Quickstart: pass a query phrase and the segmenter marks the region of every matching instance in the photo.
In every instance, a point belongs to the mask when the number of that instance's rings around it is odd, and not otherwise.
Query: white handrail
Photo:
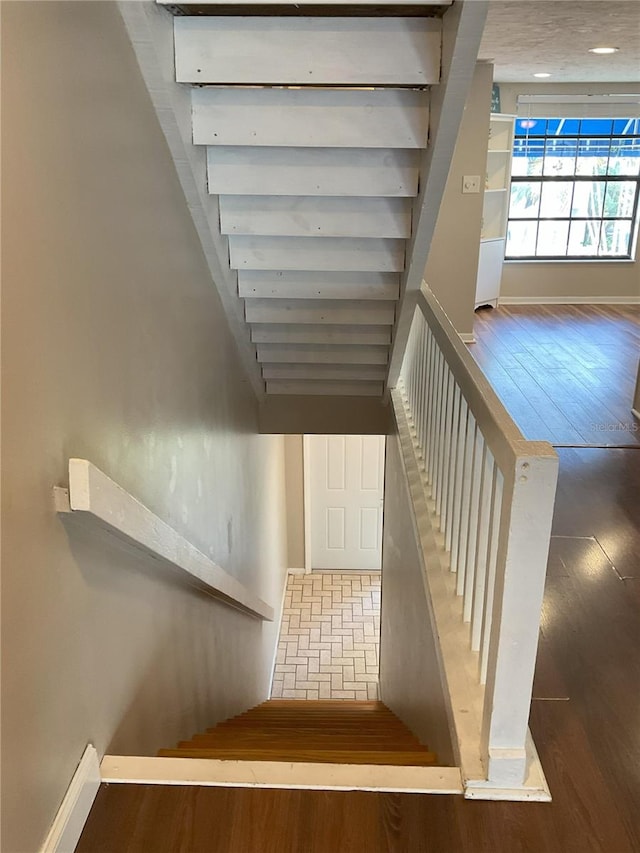
[[[91,463],[83,459],[69,459],[69,490],[57,486],[54,491],[57,511],[96,525],[104,531],[113,534],[129,545],[179,570],[192,585],[236,608],[266,621],[273,621],[275,610],[196,548],[179,533]]]
[[[398,389],[392,393],[401,440],[405,431],[404,456],[417,465],[439,556],[426,571],[431,577],[436,623],[440,612],[445,668],[459,666],[463,656],[466,668],[477,666],[476,684],[467,687],[479,714],[480,752],[484,778],[467,779],[476,787],[522,789],[528,772],[528,720],[558,467],[557,456],[549,443],[526,441],[452,326],[432,292],[423,284],[417,304]],[[458,629],[451,629],[451,596],[459,605]],[[441,585],[433,563],[450,575],[451,581]],[[459,720],[467,732],[475,728]],[[438,601],[437,597],[448,594],[450,600]],[[482,690],[481,711],[477,686]],[[478,768],[468,769],[472,778]]]

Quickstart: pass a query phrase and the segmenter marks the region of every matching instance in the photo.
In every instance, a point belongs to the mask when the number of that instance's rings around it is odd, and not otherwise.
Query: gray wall
[[[3,852],[35,853],[46,834],[85,746],[91,740],[100,751],[149,754],[266,698],[278,623],[264,624],[157,573],[153,563],[66,528],[53,511],[51,487],[67,482],[66,464],[70,455],[88,458],[269,603],[280,607],[286,563],[283,437],[257,435],[257,407],[239,362],[166,146],[115,3],[6,2],[2,3],[3,163],[3,385],[2,410]]]
[[[485,179],[493,68],[492,64],[478,63],[467,99],[455,149],[424,274],[424,280],[434,292],[458,332],[470,336],[473,332],[474,309],[482,219],[483,194],[462,194],[463,175],[478,175]]]
[[[389,435],[386,446],[385,491],[394,498],[385,500],[382,569],[380,663],[380,698],[437,754],[441,765],[453,765],[454,761],[444,695],[430,614],[424,583],[422,558],[419,552],[412,506],[397,435]]]

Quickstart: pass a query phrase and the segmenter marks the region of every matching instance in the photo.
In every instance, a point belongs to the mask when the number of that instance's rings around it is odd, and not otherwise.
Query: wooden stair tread
[[[294,727],[285,729],[255,728],[236,729],[232,728],[203,733],[196,733],[190,739],[202,740],[238,738],[236,739],[261,738],[279,739],[307,737],[312,736],[325,739],[352,740],[356,738],[375,742],[404,740],[419,743],[418,739],[409,733],[402,731],[374,732],[366,730],[357,732],[341,731],[316,727]]]
[[[248,761],[270,761],[357,764],[431,766],[437,764],[437,756],[428,750],[397,716],[381,702],[373,699],[365,702],[346,700],[270,700],[181,742],[176,748],[160,750],[159,756]]]
[[[333,726],[351,731],[365,726],[373,731],[383,731],[387,729],[404,729],[404,725],[396,720],[341,720],[323,716],[313,717],[291,717],[287,719],[276,719],[270,720],[265,717],[245,718],[230,720],[213,727],[206,731],[212,731],[223,726],[227,728],[240,728],[252,726],[267,726],[271,728],[285,728],[293,726],[300,726],[307,728],[320,724],[327,727]]]
[[[265,736],[236,738],[230,737],[221,738],[197,736],[189,740],[181,741],[179,745],[180,750],[190,746],[196,749],[219,746],[224,747],[229,744],[233,745],[262,746],[268,747],[274,745],[300,746],[307,748],[318,746],[336,749],[362,747],[368,749],[415,749],[419,751],[426,749],[420,742],[408,739],[392,738],[372,738],[368,737],[350,738],[336,738],[331,736],[313,735],[302,737],[293,735],[275,738],[271,736]]]
[[[320,763],[398,765],[431,766],[437,763],[436,755],[430,752],[359,750],[341,750],[331,751],[327,749],[317,750],[300,748],[284,749],[235,748],[210,750],[206,749],[163,749],[158,753],[162,757],[227,760],[305,762]]]

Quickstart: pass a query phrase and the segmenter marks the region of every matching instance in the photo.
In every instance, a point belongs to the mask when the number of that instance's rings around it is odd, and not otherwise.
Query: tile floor
[[[368,700],[378,698],[378,667],[380,616],[380,573],[357,572],[347,573],[314,572],[310,574],[289,575],[271,696],[275,698]]]

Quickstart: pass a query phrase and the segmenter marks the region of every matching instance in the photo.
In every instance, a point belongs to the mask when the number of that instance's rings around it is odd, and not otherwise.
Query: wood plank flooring
[[[640,353],[640,306],[539,305],[535,306],[508,306],[476,312],[474,331],[477,342],[468,348],[494,385],[496,391],[526,437],[533,440],[549,440],[553,445],[640,446],[640,421],[632,415],[631,410]]]
[[[119,785],[102,786],[77,850],[81,853],[333,853],[639,853],[640,837],[640,453],[635,449],[581,449],[559,448],[560,473],[530,725],[554,797],[551,804],[473,802],[454,796],[407,795]],[[510,347],[499,342],[502,329],[512,342],[515,319],[508,319],[506,326],[489,319],[493,349],[484,350],[485,362],[498,377],[496,350],[506,359]],[[549,438],[550,433],[530,434],[531,426],[551,423],[546,409],[529,407],[520,424],[530,438]],[[557,437],[563,445],[572,425],[565,407],[556,405]],[[623,339],[637,343],[637,313],[624,321]],[[613,335],[609,310],[597,308],[606,339]],[[574,424],[581,443],[591,438],[587,420]],[[506,401],[514,416],[524,397],[513,394]],[[620,390],[608,398],[608,408],[621,400]],[[629,361],[633,354],[622,348],[622,356]],[[621,371],[612,363],[612,376]]]

